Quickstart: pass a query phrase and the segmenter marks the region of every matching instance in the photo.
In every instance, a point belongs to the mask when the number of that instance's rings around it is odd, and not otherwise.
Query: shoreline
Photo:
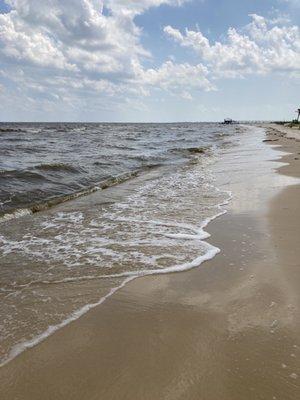
[[[0,378],[4,383],[0,389],[5,399],[21,398],[26,399],[77,399],[112,398],[137,399],[173,398],[238,399],[276,398],[293,399],[299,394],[297,348],[297,335],[300,331],[295,319],[299,312],[299,298],[288,296],[288,291],[295,293],[300,284],[294,257],[300,254],[296,247],[292,256],[283,251],[277,257],[273,253],[274,249],[295,247],[299,228],[293,223],[294,212],[299,212],[299,186],[277,183],[276,178],[273,185],[257,198],[252,194],[253,209],[245,211],[246,194],[232,200],[228,214],[210,223],[208,228],[213,246],[222,247],[221,254],[196,269],[178,274],[149,276],[131,282],[104,303],[75,322],[62,329],[38,346],[25,352],[5,366],[0,369]],[[264,366],[275,347],[278,360],[285,358],[275,343],[284,341],[284,335],[295,356],[291,358],[294,364],[282,361],[279,369],[271,363],[272,374],[267,374],[260,379],[254,370],[264,371]],[[290,164],[278,167],[278,173],[299,178],[299,167],[293,155],[282,155],[281,161]],[[289,151],[300,145],[291,146],[291,140],[279,137],[280,150]],[[294,226],[282,243],[282,226],[289,213],[288,226]],[[286,383],[276,384],[273,374],[287,370]],[[283,281],[281,267],[288,258],[290,269]],[[266,351],[265,357],[253,357],[252,349]],[[231,161],[229,156],[227,163],[233,170],[240,166],[237,162]],[[260,366],[253,368],[257,360],[263,362]],[[276,270],[267,263],[271,259]],[[282,302],[285,294],[289,301]],[[221,177],[226,188],[226,178]],[[281,333],[281,321],[285,328]],[[156,386],[150,389],[149,382]],[[273,393],[269,386],[274,384]],[[277,226],[279,216],[281,223]],[[281,207],[284,201],[286,208]],[[230,357],[235,354],[236,360]]]
[[[89,303],[76,310],[59,323],[55,325],[50,325],[46,330],[29,340],[17,344],[11,348],[10,352],[6,358],[0,362],[0,369],[8,364],[25,351],[37,346],[59,330],[76,321],[89,311],[99,306],[110,297],[130,282],[138,278],[156,275],[161,275],[185,272],[199,267],[204,263],[214,258],[222,250],[206,241],[211,235],[205,230],[211,222],[222,216],[228,212],[224,207],[229,204],[232,197],[230,192],[223,191],[229,197],[214,207],[217,213],[203,220],[197,228],[192,226],[186,225],[193,232],[185,235],[188,240],[192,239],[199,240],[207,249],[206,253],[199,256],[190,262],[176,265],[162,269],[158,269],[137,271],[127,272],[119,274],[103,276],[99,276],[99,279],[125,278],[118,286],[113,287],[102,297],[94,303]],[[51,283],[62,283],[59,281],[55,281]],[[91,276],[90,279],[95,279],[95,276]],[[87,275],[84,279],[90,278]],[[49,282],[45,281],[43,283],[47,284]],[[34,281],[29,284],[37,283]],[[127,186],[125,190],[129,190]]]

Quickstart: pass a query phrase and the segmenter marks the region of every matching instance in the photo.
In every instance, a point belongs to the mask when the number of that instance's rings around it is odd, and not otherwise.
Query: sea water
[[[234,145],[235,134],[243,128],[236,126],[226,126],[219,124],[182,123],[178,124],[0,124],[0,305],[0,357],[2,365],[25,349],[34,345],[55,331],[102,302],[130,280],[149,274],[177,272],[197,267],[218,253],[219,249],[205,241],[209,235],[204,229],[210,221],[225,212],[224,204],[229,200],[230,194],[216,188],[211,168],[225,148]]]

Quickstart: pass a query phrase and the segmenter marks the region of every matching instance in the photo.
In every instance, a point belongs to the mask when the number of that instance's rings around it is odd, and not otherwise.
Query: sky
[[[228,117],[240,120],[289,120],[295,117],[295,111],[300,105],[300,0],[17,0],[0,0],[0,121],[176,122],[181,121],[218,121]]]

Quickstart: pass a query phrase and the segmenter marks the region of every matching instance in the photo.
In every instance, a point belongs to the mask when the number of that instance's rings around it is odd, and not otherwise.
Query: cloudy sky
[[[300,104],[300,35],[299,31],[300,11],[300,0],[18,0],[0,0],[0,121],[214,121],[228,116],[238,119],[292,119],[295,110]]]

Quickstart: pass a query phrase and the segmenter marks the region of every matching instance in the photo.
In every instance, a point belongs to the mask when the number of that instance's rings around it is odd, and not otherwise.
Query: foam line
[[[76,320],[86,313],[90,310],[100,305],[106,300],[129,282],[139,277],[152,275],[173,273],[187,271],[200,266],[204,262],[210,260],[216,256],[221,250],[217,247],[205,242],[203,242],[207,248],[207,252],[190,262],[163,269],[146,270],[129,272],[118,274],[95,276],[88,276],[77,278],[65,278],[64,280],[51,282],[44,281],[44,283],[64,283],[76,280],[90,279],[118,278],[122,277],[126,278],[120,285],[110,290],[108,294],[104,296],[95,303],[86,305],[74,312],[67,318],[60,323],[56,325],[49,326],[48,329],[41,334],[30,340],[18,344],[13,347],[8,356],[0,365],[2,367],[14,359],[24,351],[37,345],[61,328]],[[211,235],[203,230],[210,222],[223,215],[228,211],[226,210],[222,210],[214,216],[206,219],[201,224],[197,231],[193,226],[182,224],[181,226],[195,231],[195,235],[183,235],[189,238],[200,239],[209,238]],[[229,195],[228,199],[224,202],[219,204],[218,207],[221,210],[224,205],[228,204],[232,197],[231,193],[227,192]],[[150,221],[158,225],[175,226],[171,224],[165,224],[158,221]],[[38,282],[32,281],[28,285]]]
[[[78,310],[74,312],[67,318],[60,323],[56,325],[49,326],[48,329],[41,334],[30,340],[18,344],[13,347],[8,356],[0,365],[1,368],[15,358],[24,351],[33,347],[37,345],[43,341],[58,330],[64,327],[70,323],[76,320],[86,313],[90,310],[102,304],[105,300],[111,296],[118,290],[126,285],[131,280],[135,279],[135,277],[129,277],[124,280],[120,286],[111,289],[108,294],[103,297],[97,302],[92,304],[88,304],[84,306]]]
[[[100,182],[94,186],[84,189],[81,191],[70,194],[64,196],[60,196],[38,204],[33,204],[31,207],[18,209],[11,212],[5,214],[0,217],[0,223],[10,220],[18,218],[38,212],[43,211],[68,201],[92,194],[92,193],[106,189],[110,187],[115,186],[133,178],[137,177],[141,170],[135,170],[130,172],[126,172],[117,176],[112,177]]]

